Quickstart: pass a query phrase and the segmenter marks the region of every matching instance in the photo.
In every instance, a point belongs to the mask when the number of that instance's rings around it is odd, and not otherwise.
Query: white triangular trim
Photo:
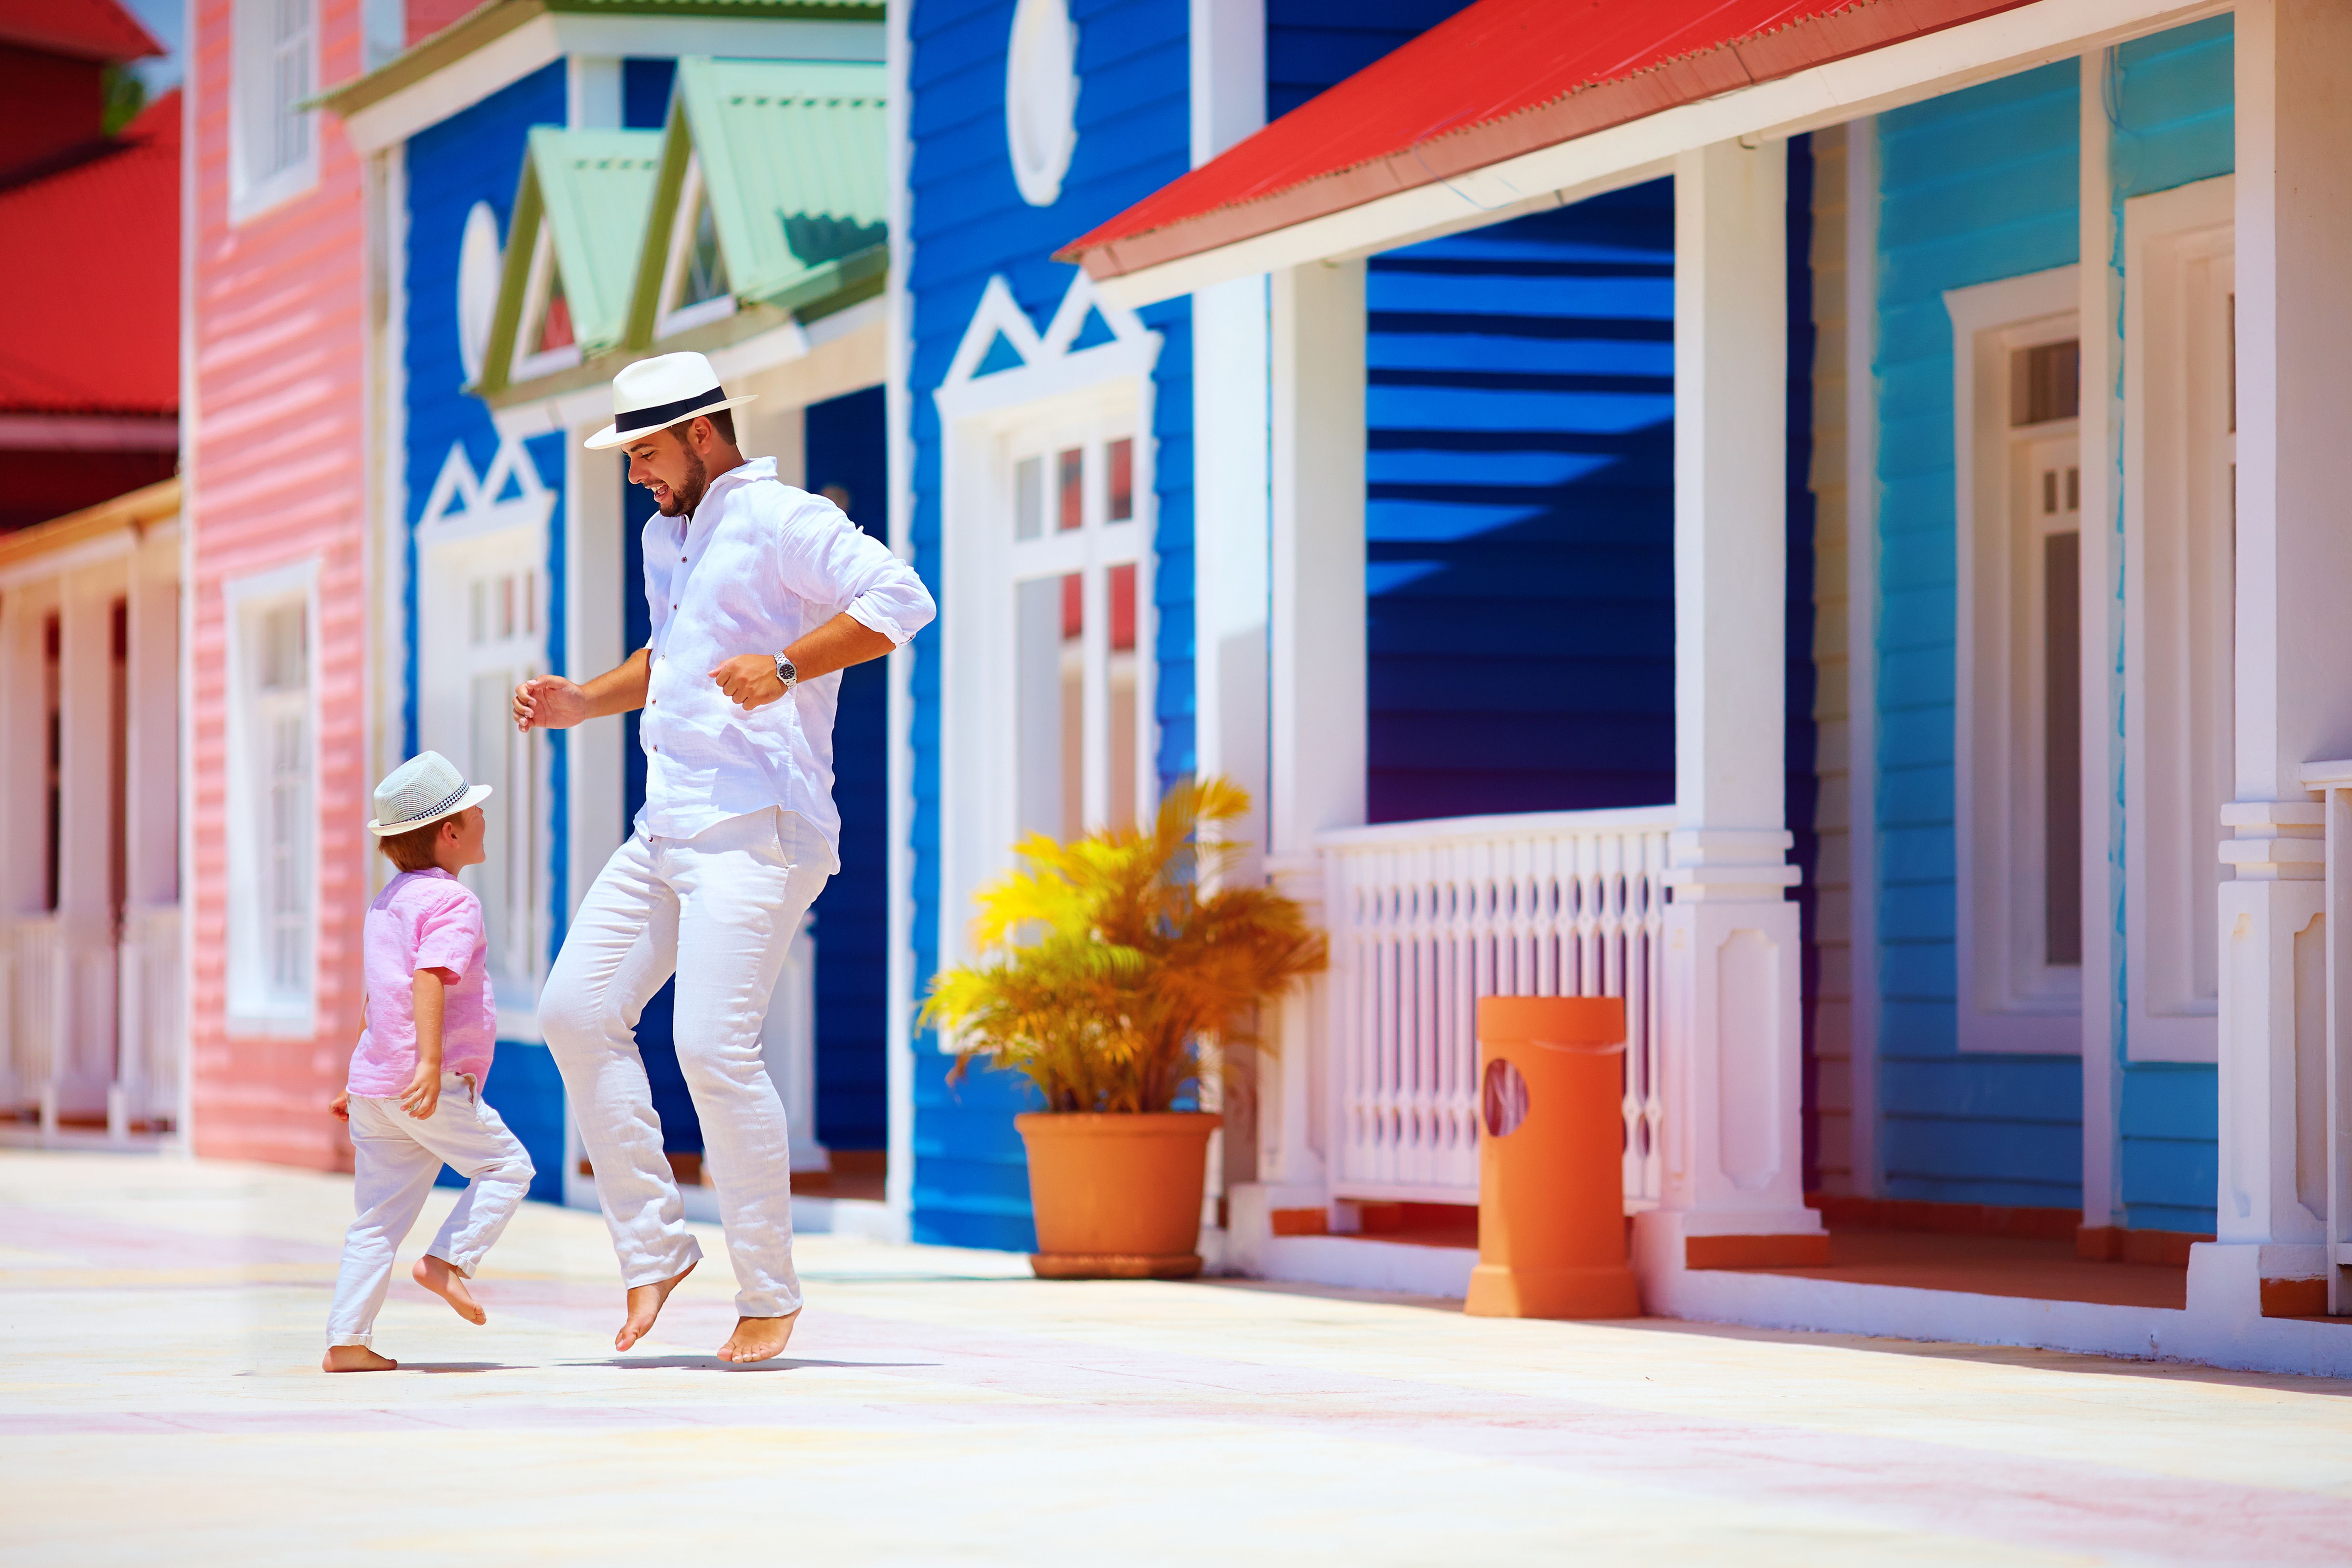
[[[932,396],[944,416],[952,419],[983,411],[1031,403],[1118,375],[1150,374],[1163,340],[1132,310],[1106,298],[1085,273],[1077,272],[1044,331],[1039,333],[1002,275],[992,276],[961,340],[947,374]],[[1020,367],[980,375],[979,369],[1001,334],[1024,362]],[[1078,351],[1072,348],[1090,310],[1099,311],[1114,340]]]
[[[430,492],[416,531],[420,540],[445,540],[543,520],[551,510],[553,499],[520,438],[505,435],[487,471],[478,477],[461,441],[454,441]],[[503,502],[493,500],[503,492],[510,480],[518,487],[518,497]]]

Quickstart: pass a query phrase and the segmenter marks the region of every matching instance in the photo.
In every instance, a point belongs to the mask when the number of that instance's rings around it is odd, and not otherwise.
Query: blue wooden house
[[[1205,1228],[1229,1266],[1276,1277],[1458,1291],[1476,1173],[1470,1007],[1486,992],[1606,992],[1628,998],[1625,1187],[1649,1301],[1704,1316],[2312,1365],[2347,1363],[2326,1331],[2286,1321],[2343,1299],[2350,1244],[2326,847],[2352,766],[2331,591],[2352,563],[2326,524],[2345,389],[2330,357],[2352,314],[2319,280],[2346,263],[2342,20],[2324,6],[1940,3],[1923,6],[1162,4],[924,0],[891,13],[905,176],[894,317],[906,368],[898,523],[942,606],[902,668],[913,798],[902,863],[912,984],[960,954],[970,894],[1021,830],[1121,822],[1181,773],[1223,773],[1258,795],[1253,870],[1312,904],[1335,939],[1334,970],[1273,1020],[1280,1055],[1239,1065]],[[943,1082],[944,1061],[913,1038],[908,1206],[917,1237],[1023,1247],[1028,1237],[1011,1085]],[[1904,1276],[1906,1233],[1969,1236],[1993,1275]]]
[[[685,348],[708,353],[731,388],[760,395],[740,417],[744,447],[879,533],[886,526],[883,291],[889,202],[881,5],[754,2],[717,12],[663,0],[577,7],[504,2],[478,8],[327,100],[372,161],[380,396],[371,434],[380,490],[373,600],[379,618],[371,678],[380,766],[429,746],[495,785],[488,864],[471,872],[488,913],[502,1049],[488,1094],[534,1151],[541,1197],[593,1203],[535,1017],[537,994],[571,913],[643,799],[644,764],[632,721],[519,738],[506,721],[507,692],[520,676],[548,669],[583,677],[610,668],[647,635],[638,535],[653,503],[625,485],[618,458],[580,447],[610,416],[609,378],[627,360]],[[836,748],[845,870],[814,908],[771,1006],[765,1049],[793,1123],[797,1184],[811,1194],[878,1192],[886,1135],[885,672],[850,671],[842,690]],[[639,1028],[674,1166],[698,1183],[700,1134],[668,1040],[667,990]],[[692,1185],[688,1209],[709,1213],[709,1189]]]

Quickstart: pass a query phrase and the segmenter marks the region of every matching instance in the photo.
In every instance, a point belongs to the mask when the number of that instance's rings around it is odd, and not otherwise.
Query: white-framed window
[[[731,315],[736,309],[730,277],[717,229],[716,213],[706,185],[698,155],[689,155],[668,244],[656,325],[656,336],[665,338]]]
[[[2126,880],[2132,891],[2126,930],[2127,1053],[2133,1060],[2217,1061],[2221,808],[2234,797],[2234,178],[2223,176],[2126,201],[2124,465]]]
[[[545,495],[530,495],[433,520],[419,530],[419,746],[447,756],[471,783],[491,784],[494,794],[485,802],[487,861],[460,874],[484,904],[488,971],[497,997],[501,1037],[536,1040],[535,1008],[552,927],[548,898],[551,849],[547,749],[544,733],[517,734],[509,716],[513,686],[546,668],[548,582],[544,567],[549,510]]]
[[[232,1026],[308,1034],[313,1026],[317,884],[315,563],[308,563],[226,585],[228,632],[229,1014]]]
[[[1946,293],[1954,330],[1956,485],[1958,580],[1956,662],[1956,839],[1960,1049],[1969,1051],[2080,1054],[2084,917],[2081,495],[2076,268],[2068,268]]]
[[[230,200],[232,221],[241,221],[311,187],[318,177],[316,111],[299,107],[318,90],[317,0],[236,0],[232,26]]]
[[[1028,831],[1065,837],[1099,826],[1148,820],[1158,798],[1152,573],[1156,560],[1152,374],[1162,341],[1130,311],[1101,297],[1080,273],[1041,332],[1001,277],[990,280],[934,400],[941,419],[941,770],[952,783],[942,798],[940,943],[948,963],[963,955],[972,891],[1011,866],[1016,840]],[[1091,320],[1109,329],[1110,341],[1072,348]],[[1008,347],[1020,363],[1001,369]]]
[[[1141,549],[1137,516],[1132,416],[1041,421],[1015,430],[1005,441],[1008,485],[1002,515],[1012,535],[1008,561],[1017,649],[1014,695],[1020,827],[1066,840],[1097,826],[1133,826],[1143,805],[1138,637]]]
[[[510,373],[511,381],[520,383],[581,363],[582,357],[552,239],[552,226],[542,220],[535,240]]]

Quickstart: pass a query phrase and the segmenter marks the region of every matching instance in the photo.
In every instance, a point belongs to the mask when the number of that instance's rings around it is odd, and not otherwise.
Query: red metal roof
[[[1675,107],[2032,3],[2028,0],[1480,0],[1059,251],[1098,279],[1129,273],[1274,231]]]
[[[181,96],[174,90],[146,109],[107,150],[59,171],[0,190],[0,233],[16,237],[0,248],[0,296],[13,302],[7,332],[0,337],[0,412],[166,414],[178,406]]]
[[[0,0],[0,43],[21,46],[47,53],[112,62],[122,62],[164,54],[164,49],[132,15],[114,0]]]

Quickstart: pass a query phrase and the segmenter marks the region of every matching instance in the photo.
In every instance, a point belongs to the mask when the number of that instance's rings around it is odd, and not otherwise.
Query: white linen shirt
[[[936,605],[912,567],[850,521],[832,501],[781,483],[772,458],[759,458],[716,476],[690,518],[651,516],[642,532],[646,585],[651,614],[649,690],[639,732],[647,764],[646,799],[634,826],[647,837],[690,837],[730,817],[778,806],[799,814],[819,830],[838,870],[839,816],[832,797],[833,729],[842,679],[838,671],[799,683],[786,698],[747,712],[722,691],[709,673],[732,657],[775,654],[843,612],[902,646],[935,616]]]

